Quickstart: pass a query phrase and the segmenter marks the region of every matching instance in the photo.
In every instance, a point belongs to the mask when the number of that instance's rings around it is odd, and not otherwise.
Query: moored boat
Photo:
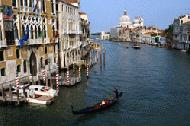
[[[36,95],[43,96],[47,96],[54,97],[58,95],[56,90],[53,89],[49,87],[41,85],[30,85],[29,88],[29,92],[32,92]]]
[[[122,96],[122,92],[120,92],[116,89],[114,92],[115,94],[116,95],[110,98],[107,98],[96,104],[92,106],[84,108],[85,109],[77,110],[78,111],[74,110],[73,106],[71,106],[72,112],[72,113],[77,115],[78,114],[88,114],[103,110],[115,104],[120,100],[118,99]]]
[[[53,102],[53,98],[51,97],[46,96],[42,96],[36,97],[36,95],[33,99],[33,97],[29,97],[26,99],[28,102],[29,103],[38,104],[47,105],[52,103]]]

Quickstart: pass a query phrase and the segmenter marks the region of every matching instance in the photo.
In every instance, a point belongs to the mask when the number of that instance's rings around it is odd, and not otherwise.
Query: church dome
[[[125,9],[124,13],[120,18],[120,26],[123,27],[130,27],[132,23],[131,22],[130,17],[128,15],[126,10]]]
[[[130,19],[130,17],[128,15],[126,10],[125,9],[124,13],[120,18],[120,22],[131,22]]]

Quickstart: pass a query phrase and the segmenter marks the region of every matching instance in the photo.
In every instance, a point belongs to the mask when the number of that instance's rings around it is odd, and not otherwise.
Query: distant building
[[[181,49],[185,49],[185,50],[189,49],[190,41],[190,14],[186,14],[188,15],[184,15],[177,17],[179,18],[174,19],[173,26],[174,27],[173,32],[173,38],[174,42],[172,43],[172,47],[174,48]]]
[[[100,35],[100,39],[103,40],[109,40],[110,38],[110,33],[105,32],[101,32]]]
[[[135,18],[133,22],[131,20],[126,10],[124,10],[124,12],[122,16],[120,17],[120,21],[118,26],[113,28],[111,28],[110,33],[110,39],[114,41],[132,41],[132,38],[134,34],[131,32],[135,31],[135,32],[144,26],[144,22],[143,18],[139,16]],[[140,34],[138,31],[139,35],[136,36],[140,36],[141,32]]]

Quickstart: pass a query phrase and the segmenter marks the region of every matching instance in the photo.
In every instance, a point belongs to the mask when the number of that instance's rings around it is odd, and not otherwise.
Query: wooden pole
[[[102,50],[100,53],[100,66],[102,69]]]
[[[104,48],[103,57],[103,64],[105,68],[106,56],[106,50]]]
[[[46,85],[48,88],[48,75],[46,71]]]
[[[11,102],[12,100],[13,96],[12,98],[12,93],[11,89],[12,87],[10,83],[9,86],[9,97],[11,98]]]
[[[4,94],[3,83],[2,86],[2,97],[4,102],[5,96],[4,98]]]

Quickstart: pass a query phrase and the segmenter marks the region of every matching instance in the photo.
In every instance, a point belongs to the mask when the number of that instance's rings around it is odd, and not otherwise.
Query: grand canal
[[[101,68],[99,63],[90,69],[90,77],[87,81],[85,77],[85,71],[82,71],[83,78],[82,83],[75,88],[60,88],[60,94],[52,105],[48,106],[28,105],[20,107],[12,107],[0,106],[0,125],[5,126],[128,126],[185,126],[190,125],[190,79],[190,55],[174,50],[170,50],[162,48],[156,48],[149,46],[143,45],[141,50],[134,50],[132,47],[126,48],[126,43],[116,43],[107,41],[101,42],[106,49],[106,66]],[[93,104],[105,97],[109,96],[115,86],[124,92],[124,94],[119,103],[104,111],[89,115],[77,116],[71,113],[70,105],[73,105],[77,109]]]

